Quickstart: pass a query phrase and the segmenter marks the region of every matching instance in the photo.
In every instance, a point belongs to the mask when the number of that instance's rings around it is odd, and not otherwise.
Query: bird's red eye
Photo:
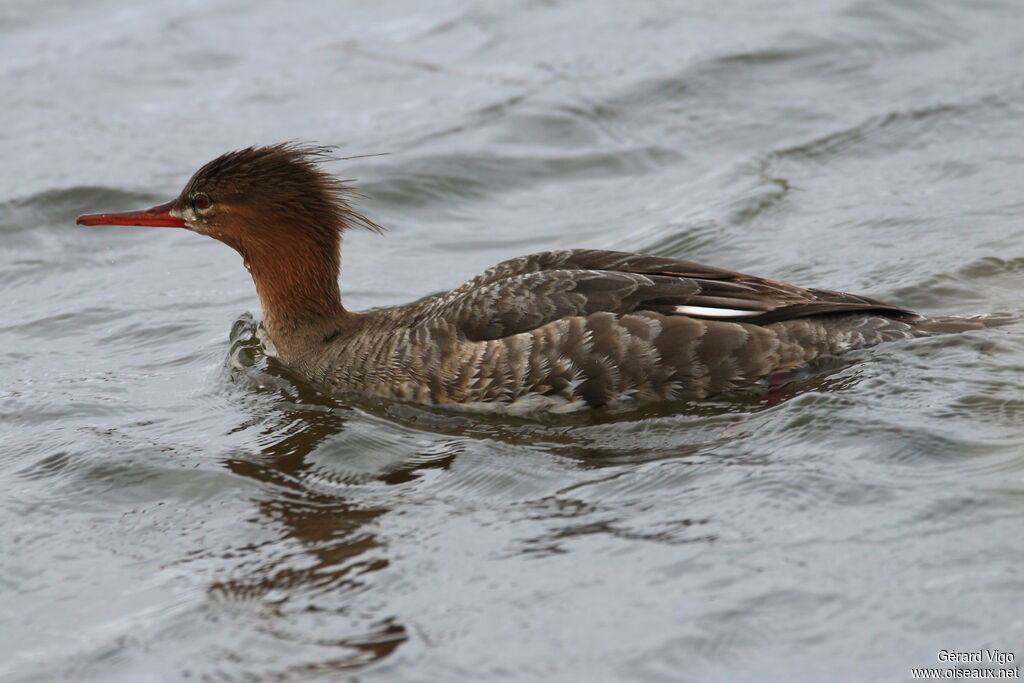
[[[197,193],[193,198],[193,204],[196,209],[201,210],[207,209],[212,203],[212,201],[206,193]]]

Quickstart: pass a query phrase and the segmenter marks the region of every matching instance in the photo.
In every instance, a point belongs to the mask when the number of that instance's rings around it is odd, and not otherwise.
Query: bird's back
[[[576,250],[540,253],[504,262],[445,295],[404,307],[367,314],[358,330],[335,341],[318,364],[316,379],[336,389],[356,390],[403,400],[510,412],[536,409],[563,410],[612,404],[629,399],[652,401],[694,400],[734,389],[818,358],[897,339],[983,327],[978,320],[951,319],[939,323],[876,300],[826,290],[808,289],[673,259],[618,252]]]

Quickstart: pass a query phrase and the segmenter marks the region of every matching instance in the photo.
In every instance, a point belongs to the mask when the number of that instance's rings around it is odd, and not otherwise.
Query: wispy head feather
[[[266,146],[254,146],[227,153],[207,163],[195,173],[182,194],[183,198],[201,191],[208,194],[218,202],[248,204],[261,211],[290,217],[295,222],[341,233],[351,227],[361,227],[379,233],[384,229],[353,208],[352,200],[362,196],[354,187],[326,172],[320,166],[323,162],[341,160],[330,147],[292,142],[285,142]]]

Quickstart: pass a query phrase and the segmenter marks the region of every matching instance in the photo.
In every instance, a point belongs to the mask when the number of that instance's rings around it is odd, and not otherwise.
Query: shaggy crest
[[[327,229],[339,234],[350,227],[360,227],[382,234],[383,228],[352,207],[352,200],[363,196],[352,186],[324,171],[320,164],[352,157],[335,157],[332,147],[286,142],[266,146],[253,146],[224,154],[201,167],[192,177],[181,194],[178,202],[190,202],[195,193],[204,192],[216,202],[245,203],[259,207],[260,211],[277,213],[285,212],[297,222],[315,229]]]

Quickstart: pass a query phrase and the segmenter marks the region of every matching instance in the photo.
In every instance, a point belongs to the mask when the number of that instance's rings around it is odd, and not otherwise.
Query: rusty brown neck
[[[341,302],[338,281],[340,263],[338,235],[308,237],[292,232],[288,239],[269,242],[252,241],[238,248],[254,281],[263,311],[263,323],[281,358],[286,364],[299,364],[311,353],[323,348],[325,343],[345,332],[356,316],[345,311]]]

